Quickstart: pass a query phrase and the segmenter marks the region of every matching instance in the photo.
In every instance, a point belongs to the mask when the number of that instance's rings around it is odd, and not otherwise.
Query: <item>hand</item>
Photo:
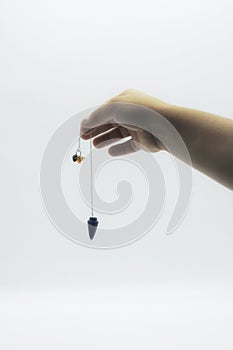
[[[156,152],[164,148],[161,142],[146,130],[150,130],[150,125],[154,118],[153,115],[155,110],[156,111],[163,115],[167,113],[169,109],[169,105],[167,103],[138,91],[129,89],[125,91],[109,100],[90,115],[88,119],[82,121],[80,131],[81,137],[86,140],[93,137],[93,143],[95,147],[100,148],[105,146],[109,146],[120,140],[124,142],[111,146],[109,149],[109,153],[113,156],[117,156],[131,153],[142,149],[149,152]]]

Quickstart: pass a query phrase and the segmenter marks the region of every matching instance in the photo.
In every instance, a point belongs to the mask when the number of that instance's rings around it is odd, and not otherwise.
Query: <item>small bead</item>
[[[73,162],[76,162],[78,158],[78,157],[77,154],[73,155],[72,160],[73,158]]]

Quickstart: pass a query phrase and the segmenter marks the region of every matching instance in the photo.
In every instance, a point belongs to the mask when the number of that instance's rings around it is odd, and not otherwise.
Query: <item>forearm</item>
[[[133,89],[128,89],[111,99],[89,117],[88,123],[83,126],[81,133],[87,132],[89,128],[89,133],[83,135],[84,140],[95,136],[94,144],[96,147],[110,142],[114,139],[120,139],[131,136],[131,139],[120,145],[112,146],[109,150],[112,155],[121,155],[135,152],[139,148],[154,152],[165,149],[184,161],[188,161],[183,151],[182,147],[177,147],[177,143],[172,138],[171,130],[167,130],[164,125],[161,129],[160,140],[153,135],[146,127],[148,123],[146,109],[144,117],[142,107],[147,107],[157,112],[168,120],[174,127],[183,140],[191,158],[192,165],[197,169],[229,188],[233,190],[233,120],[224,118],[208,113],[192,109],[174,106],[154,97]],[[145,126],[145,132],[141,133],[143,127],[133,129],[126,126],[132,124],[132,113],[135,120],[140,117]],[[153,119],[149,113],[149,123],[151,128],[159,129],[159,119]],[[113,109],[108,109],[110,103],[114,103],[120,101],[120,105],[111,106]],[[113,126],[112,117],[114,120],[116,130],[109,131]],[[125,108],[129,104],[134,104],[135,108]],[[105,120],[104,128],[94,126],[103,124]],[[115,114],[112,112],[116,107]]]
[[[209,113],[171,105],[165,112],[165,116],[174,126],[182,138],[189,152],[193,166],[202,172],[231,189],[233,189],[233,121],[229,119],[220,117]],[[179,153],[174,155],[179,157]]]

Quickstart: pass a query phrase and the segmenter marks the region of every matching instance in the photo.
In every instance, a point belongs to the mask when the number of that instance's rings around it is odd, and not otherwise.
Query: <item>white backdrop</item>
[[[233,323],[233,243],[232,192],[194,170],[193,196],[189,211],[183,223],[172,236],[164,236],[166,218],[162,217],[155,229],[134,244],[118,250],[101,251],[84,248],[71,242],[57,232],[44,213],[40,195],[39,174],[42,155],[48,141],[56,128],[69,117],[84,109],[98,105],[126,88],[136,88],[174,104],[201,109],[233,119],[233,47],[232,0],[190,1],[179,0],[137,1],[56,1],[52,0],[30,1],[0,0],[0,113],[1,117],[0,140],[1,173],[0,294],[0,347],[5,350],[20,349],[85,349],[180,349],[231,350],[233,346],[232,329]],[[173,175],[167,156],[158,155],[167,173],[168,186],[172,189]]]

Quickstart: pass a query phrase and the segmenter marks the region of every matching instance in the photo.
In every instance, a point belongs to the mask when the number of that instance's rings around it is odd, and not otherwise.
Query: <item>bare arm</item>
[[[181,107],[171,106],[171,110],[170,121],[176,128],[183,139],[187,147],[194,167],[200,171],[211,177],[223,185],[233,189],[233,121],[229,119],[221,117],[208,113],[196,110]]]
[[[159,113],[167,119],[176,129],[182,138],[189,152],[194,167],[200,171],[211,177],[228,188],[233,189],[233,120],[217,116],[209,113],[182,107],[175,106],[164,102],[158,99],[135,90],[127,90],[119,95],[109,100],[104,106],[110,103],[119,102],[128,103],[147,107]],[[156,141],[148,132],[142,134],[139,130],[132,130],[124,125],[113,121],[115,120],[108,121],[106,115],[106,124],[98,127],[91,127],[96,118],[102,118],[103,124],[105,123],[104,108],[102,113],[101,107],[100,110],[90,116],[88,120],[81,125],[81,134],[84,140],[94,136],[94,146],[99,147],[109,145],[116,140],[131,136],[131,139],[120,145],[114,145],[109,148],[109,152],[114,156],[130,153],[138,150],[135,141],[137,141],[149,151],[154,152],[165,148],[161,143]],[[175,156],[179,157],[179,154],[172,152]]]

